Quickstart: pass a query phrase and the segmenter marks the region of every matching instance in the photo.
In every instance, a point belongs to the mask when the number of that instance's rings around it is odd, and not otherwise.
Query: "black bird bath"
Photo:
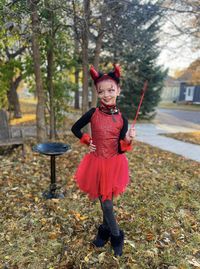
[[[49,191],[45,191],[43,194],[43,195],[46,199],[59,198],[64,198],[64,195],[61,193],[57,193],[56,191],[57,187],[56,182],[56,170],[55,157],[63,154],[71,149],[71,147],[67,144],[55,142],[46,142],[48,143],[43,143],[33,146],[33,151],[36,152],[46,155],[50,156],[51,157],[50,161],[51,173],[51,179]]]

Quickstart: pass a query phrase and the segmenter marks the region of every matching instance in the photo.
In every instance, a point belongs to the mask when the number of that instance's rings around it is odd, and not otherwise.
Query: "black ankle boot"
[[[114,251],[114,255],[117,256],[121,256],[122,254],[124,242],[124,233],[121,229],[120,231],[120,235],[119,236],[115,236],[111,234],[111,245]]]
[[[98,229],[98,233],[96,239],[92,242],[94,246],[95,245],[97,247],[102,247],[106,244],[109,239],[110,235],[110,233],[109,229],[104,228],[103,225],[100,225]]]

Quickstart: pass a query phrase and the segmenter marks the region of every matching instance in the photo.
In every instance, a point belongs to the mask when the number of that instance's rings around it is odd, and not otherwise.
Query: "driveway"
[[[168,109],[161,109],[159,108],[156,110],[157,114],[154,120],[154,123],[159,124],[165,124],[174,126],[178,126],[190,128],[198,130],[200,130],[200,111],[191,111]]]

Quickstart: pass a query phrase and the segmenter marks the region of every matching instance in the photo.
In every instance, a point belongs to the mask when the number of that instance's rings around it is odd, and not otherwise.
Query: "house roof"
[[[165,79],[165,86],[168,87],[174,87],[178,85],[179,85],[180,82],[176,79],[171,76],[168,75]]]

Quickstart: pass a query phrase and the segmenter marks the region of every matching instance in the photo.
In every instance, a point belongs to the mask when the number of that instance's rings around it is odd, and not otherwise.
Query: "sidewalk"
[[[169,151],[195,161],[200,162],[200,145],[197,145],[176,140],[177,139],[169,138],[164,136],[158,135],[164,133],[188,132],[198,131],[200,130],[199,125],[194,128],[183,127],[174,125],[162,124],[141,124],[137,123],[136,126],[136,140],[142,142],[146,143],[164,150]],[[24,133],[26,137],[36,137],[36,127],[34,126],[30,128],[30,126],[23,127]],[[18,127],[12,127],[13,134],[18,132]],[[71,134],[71,132],[69,129],[68,133]]]
[[[171,126],[164,124],[137,124],[136,127],[136,140],[142,142],[146,143],[164,150],[169,151],[195,161],[200,162],[200,146],[198,145],[193,144],[180,141],[179,141],[175,139],[159,135],[159,134],[164,133],[187,132],[197,131],[196,130],[192,128],[188,128],[179,126],[174,126],[176,125]]]

